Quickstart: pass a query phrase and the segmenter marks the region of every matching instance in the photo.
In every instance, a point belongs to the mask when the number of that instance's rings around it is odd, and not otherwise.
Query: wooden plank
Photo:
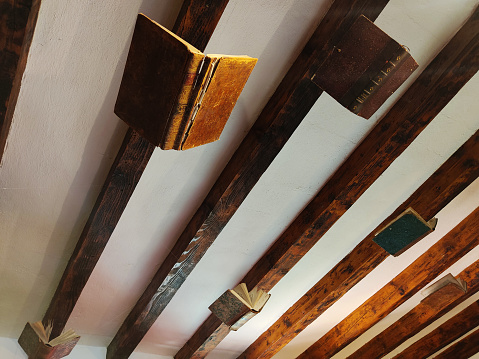
[[[41,0],[1,0],[0,3],[0,163],[1,163],[18,96],[20,91],[21,82],[26,65],[29,51],[37,21]]]
[[[406,209],[412,207],[424,218],[430,219],[479,176],[479,131],[478,131],[462,146],[422,185],[402,204],[367,236],[344,258],[334,267],[316,284],[248,347],[241,357],[250,357],[263,358],[270,357],[276,353],[323,313],[349,290],[390,255],[372,241],[377,232]]]
[[[154,146],[147,141],[134,131],[129,128],[100,193],[77,243],[42,321],[46,326],[49,322],[53,323],[52,336],[56,337],[63,331],[77,301],[119,220],[154,150]]]
[[[479,352],[479,328],[476,328],[477,330],[462,339],[438,355],[433,358],[437,359],[466,359]]]
[[[310,79],[318,67],[344,32],[361,13],[374,20],[389,0],[372,1],[346,0],[336,0],[332,6],[334,16],[321,23],[261,113],[259,117],[223,171],[198,210],[188,224],[147,288],[123,323],[109,347],[108,353],[117,353],[117,345],[126,346],[127,341],[134,344],[127,344],[135,347],[164,309],[186,278],[191,272],[262,175],[313,105],[322,92]]]
[[[348,359],[374,358],[378,358],[382,357],[393,350],[443,315],[474,294],[479,290],[479,284],[476,280],[475,285],[467,282],[467,294],[451,284],[440,289],[423,300],[414,308],[374,338],[348,357]],[[475,302],[476,306],[471,306],[476,312],[467,311],[472,314],[469,323],[474,325],[469,330],[479,325],[479,305]],[[476,270],[474,278],[479,278],[479,260],[470,266],[466,271]],[[456,277],[461,278],[467,274],[461,273]]]
[[[302,359],[309,358],[328,358],[333,356],[411,297],[432,280],[479,244],[479,238],[476,234],[479,230],[479,206],[473,212],[397,276],[339,323],[298,357]]]
[[[474,16],[440,53],[383,119],[379,123],[324,186],[315,197],[241,281],[246,283],[249,289],[256,286],[268,292],[289,270],[321,237],[378,177],[441,110],[478,69],[477,49],[478,43],[473,30],[476,24]],[[375,268],[388,254],[369,240],[361,242],[329,275],[330,282],[321,291],[327,290],[328,296],[323,303],[324,310],[368,273],[370,267]],[[178,353],[175,358],[189,358],[192,353],[204,351],[201,343],[207,343],[210,348],[212,338],[217,336],[217,327],[203,324]],[[445,194],[443,198],[436,193],[430,193],[431,203],[422,206],[419,201],[408,203],[414,206],[424,218],[430,219],[437,211],[427,212],[431,209],[439,208],[451,200]],[[275,349],[272,344],[277,340],[289,340],[280,329],[275,340],[267,333],[256,342],[259,349],[253,356]],[[310,318],[306,315],[302,321],[307,324],[319,313]],[[309,305],[309,299],[303,298],[303,305]],[[407,207],[395,213],[393,219]],[[285,327],[288,327],[289,316],[285,321]],[[451,189],[450,195],[459,194]],[[457,76],[456,72],[461,73],[464,77]],[[294,337],[294,329],[289,332]],[[313,300],[320,299],[312,295]],[[455,190],[462,190],[460,185]]]
[[[69,261],[43,320],[45,325],[50,321],[54,324],[52,333],[55,337],[61,333],[79,297],[103,251],[125,208],[154,150],[154,146],[147,141],[134,131],[129,129],[85,226],[75,249]],[[208,39],[211,35],[228,1],[199,0],[194,2],[186,1],[180,12],[182,17],[178,19],[173,31],[178,31],[177,27],[181,27],[185,34],[199,40],[198,44],[193,43],[199,50],[204,50]],[[194,12],[203,7],[208,9],[201,12],[208,19],[200,18]],[[188,9],[191,4],[192,10]],[[177,33],[182,37],[182,33]],[[189,38],[184,38],[190,42]]]
[[[474,302],[474,303],[438,327],[427,335],[416,342],[394,357],[394,359],[422,359],[430,356],[453,342],[477,326],[479,326],[479,302]]]

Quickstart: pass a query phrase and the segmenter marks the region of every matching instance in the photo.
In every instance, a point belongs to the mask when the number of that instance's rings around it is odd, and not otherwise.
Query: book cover
[[[354,113],[367,119],[371,117],[374,113],[387,99],[410,75],[418,66],[406,47],[402,46],[385,33],[372,22],[364,16],[360,16],[341,39],[313,76],[312,81],[335,99],[342,105]]]
[[[436,293],[444,292],[445,293],[458,291],[462,293],[467,293],[467,283],[460,278],[456,278],[450,273],[443,277],[421,291],[421,293],[425,298],[425,299],[431,296]]]
[[[427,222],[415,211],[411,208],[409,208],[379,231],[375,236],[373,240],[380,246],[393,256],[397,256],[435,229],[438,220],[434,218]]]
[[[245,284],[241,283],[232,290],[228,290],[221,295],[209,308],[211,312],[217,316],[222,322],[229,326],[231,330],[237,330],[258,313],[260,312],[270,297],[270,295],[261,290],[257,290],[256,288],[249,292],[248,291]]]
[[[215,141],[218,139],[257,60],[247,56],[206,55],[167,29],[139,13],[133,36],[114,112],[131,127],[154,145],[166,150],[170,149],[181,150],[191,148]]]

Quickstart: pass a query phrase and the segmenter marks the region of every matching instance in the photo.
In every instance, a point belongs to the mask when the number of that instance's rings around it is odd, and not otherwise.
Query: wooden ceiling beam
[[[479,130],[465,143],[422,185],[402,204],[367,236],[344,258],[335,266],[302,297],[292,306],[272,325],[251,344],[240,357],[270,358],[323,313],[349,290],[381,263],[389,254],[372,241],[376,233],[410,207],[414,208],[425,220],[430,220],[456,196],[479,176]]]
[[[18,97],[20,90],[23,74],[25,70],[29,51],[37,21],[41,0],[0,0],[0,100],[0,164],[6,147],[6,143]]]
[[[475,302],[456,315],[410,346],[394,357],[393,359],[425,359],[437,352],[469,332],[479,325],[479,302]]]
[[[475,331],[465,337],[438,355],[433,358],[435,359],[467,359],[479,352],[479,326]]]
[[[325,18],[318,27],[262,111],[255,123],[222,172],[203,202],[178,239],[175,245],[122,325],[108,348],[108,358],[116,358],[127,357],[141,340],[210,246],[219,234],[276,156],[312,107],[322,92],[310,79],[341,37],[359,15],[363,14],[372,20],[376,19],[389,0],[335,0]]]
[[[460,223],[398,275],[312,345],[297,358],[303,359],[310,358],[328,358],[333,356],[415,294],[422,288],[479,244],[479,238],[477,234],[479,230],[479,206]]]
[[[410,338],[474,294],[479,290],[479,261],[477,261],[456,277],[464,280],[467,284],[467,292],[465,293],[458,289],[452,284],[445,286],[424,299],[416,306],[406,314],[348,357],[348,359],[375,358],[380,358],[389,353]],[[469,331],[479,324],[479,305],[476,301],[466,312],[471,315],[464,322],[464,329],[469,323]],[[466,277],[472,273],[472,277]]]
[[[152,154],[155,147],[137,133],[130,128],[127,133],[84,228],[43,319],[44,324],[53,323],[52,337],[56,337],[63,331],[77,301],[120,218]],[[204,50],[209,38],[212,34],[229,0],[214,1],[210,0],[185,0],[173,30],[200,50]]]
[[[470,20],[436,57],[389,112],[375,127],[318,193],[315,197],[245,276],[242,281],[250,288],[257,287],[266,291],[270,290],[329,229],[340,217],[398,156],[445,106],[470,78],[476,73],[479,66],[477,56],[477,42],[474,38],[474,20]],[[361,255],[349,255],[340,265],[335,267],[330,283],[322,289],[334,292],[327,299],[334,301],[361,279],[361,272],[368,273],[368,267],[375,267],[388,256],[386,252],[368,240],[359,245],[353,252]],[[176,359],[200,357],[216,346],[229,333],[228,328],[211,314],[176,355]],[[270,333],[266,333],[256,343],[260,346],[251,357],[260,357],[261,353],[275,350]],[[450,200],[444,195],[444,203],[428,203],[420,208],[423,218],[430,218],[436,213],[435,208],[439,208]],[[435,194],[430,194],[431,201],[438,201],[442,197]],[[277,340],[288,340],[280,330]],[[294,331],[289,332],[294,336]]]

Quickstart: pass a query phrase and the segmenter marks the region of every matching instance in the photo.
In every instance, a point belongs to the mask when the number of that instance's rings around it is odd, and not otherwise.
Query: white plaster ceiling
[[[182,0],[77,1],[43,0],[0,175],[0,337],[17,338],[26,322],[41,320],[123,138],[127,127],[112,113],[136,16],[140,11],[171,29]],[[184,152],[156,150],[76,307],[68,324],[80,334],[84,345],[106,346],[197,208],[264,105],[320,20],[329,1],[307,0],[230,0],[205,53],[245,54],[260,58],[230,118],[220,141]],[[351,114],[324,93],[155,324],[137,350],[171,357],[186,341],[209,314],[207,307],[225,290],[236,284],[321,187],[334,171],[469,16],[478,0],[391,0],[376,22],[388,34],[409,47],[420,67],[408,82],[368,121]],[[272,297],[262,313],[224,340],[210,357],[234,358],[401,203],[461,145],[479,128],[479,78],[477,74],[414,142],[283,280],[271,291]],[[387,260],[278,354],[277,358],[290,358],[301,352],[398,273],[479,205],[479,185],[478,180],[438,215],[439,223],[436,232],[399,257]],[[416,296],[363,336],[372,335],[417,303],[420,298]],[[475,250],[461,260],[451,272],[456,274],[479,257],[479,251]]]

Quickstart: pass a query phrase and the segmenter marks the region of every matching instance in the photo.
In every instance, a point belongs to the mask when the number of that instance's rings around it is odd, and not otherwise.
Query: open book
[[[40,320],[39,322],[31,323],[31,326],[35,332],[45,345],[52,347],[68,342],[79,337],[72,329],[70,329],[64,332],[59,336],[50,340],[52,328],[52,324],[50,323],[45,328]]]
[[[429,286],[422,290],[421,293],[425,298],[445,287],[451,285],[457,288],[465,293],[467,290],[467,283],[460,278],[456,278],[450,273],[445,276]]]
[[[245,283],[241,283],[232,290],[229,291],[234,295],[246,305],[251,309],[257,312],[261,310],[267,301],[269,299],[270,295],[260,289],[259,291],[256,287],[249,293]]]
[[[51,323],[45,327],[41,321],[33,323],[27,323],[18,341],[20,345],[24,350],[27,355],[31,358],[40,359],[55,359],[64,357],[68,355],[74,347],[81,337],[72,330],[67,330],[57,337],[51,338],[52,327]]]
[[[233,330],[237,330],[250,319],[255,315],[260,312],[270,297],[270,295],[263,291],[255,288],[249,292],[245,284],[241,283],[232,290],[228,290],[219,297],[209,308],[219,319]]]
[[[114,112],[131,127],[153,144],[163,149],[183,150],[218,140],[225,125],[248,78],[258,60],[248,56],[206,55],[183,39],[144,15],[139,13]]]

